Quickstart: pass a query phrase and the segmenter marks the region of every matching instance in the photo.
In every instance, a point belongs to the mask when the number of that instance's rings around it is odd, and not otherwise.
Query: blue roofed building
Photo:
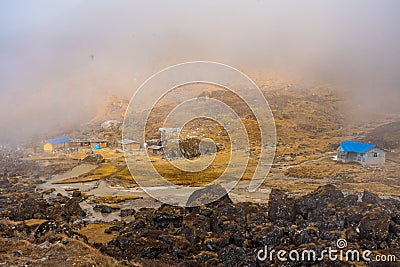
[[[69,147],[70,141],[71,141],[70,138],[65,137],[63,138],[54,139],[48,140],[49,141],[44,144],[44,151],[47,152],[52,152],[63,149]]]
[[[384,164],[385,160],[386,153],[381,149],[377,148],[376,145],[372,144],[363,143],[355,141],[348,140],[340,144],[340,145],[337,149],[337,158],[338,162],[346,163],[355,162],[359,163],[363,165]]]

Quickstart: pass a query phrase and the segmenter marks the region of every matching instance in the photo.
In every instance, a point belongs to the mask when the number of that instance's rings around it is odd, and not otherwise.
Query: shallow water
[[[93,170],[99,166],[88,164],[82,164],[62,174],[56,175],[44,183],[37,186],[37,188],[46,190],[54,188],[55,192],[51,193],[48,197],[54,196],[58,193],[71,196],[71,191],[66,191],[67,188],[76,188],[82,192],[98,197],[115,196],[136,196],[142,199],[128,200],[117,205],[122,209],[132,208],[137,210],[144,207],[149,208],[158,208],[162,203],[151,196],[155,196],[161,201],[170,202],[171,196],[171,192],[174,192],[174,199],[180,200],[184,204],[192,192],[201,187],[183,188],[174,185],[168,186],[155,186],[142,188],[138,187],[128,188],[117,186],[111,186],[106,180],[102,180],[78,183],[60,184],[52,184],[62,180],[77,177]],[[267,201],[270,190],[260,190],[256,193],[247,192],[249,181],[240,181],[230,194],[231,198],[236,202],[249,201],[258,203]],[[113,213],[105,214],[93,210],[94,204],[90,204],[85,200],[80,203],[81,208],[87,213],[86,221],[100,221],[107,222],[115,220],[121,220],[120,211],[116,209]],[[229,187],[229,183],[222,184]]]
[[[53,184],[54,182],[58,182],[63,180],[66,179],[77,177],[81,175],[85,174],[93,170],[97,167],[97,165],[87,164],[82,164],[75,167],[71,170],[64,173],[53,176],[52,178],[48,180],[44,183],[37,186],[37,189],[42,189],[47,190],[52,188],[56,189],[56,191],[62,194],[66,194],[66,193],[65,189],[69,187],[74,187],[79,188],[79,184],[80,185],[84,187],[90,186],[92,184],[83,184],[79,183],[75,184]]]

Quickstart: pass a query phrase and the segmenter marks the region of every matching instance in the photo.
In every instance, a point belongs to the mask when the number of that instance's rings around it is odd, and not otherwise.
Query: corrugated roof
[[[124,139],[120,142],[122,145],[133,144],[139,144],[141,143],[133,140],[128,139]]]
[[[92,142],[109,142],[105,139],[93,138],[90,138],[89,141]]]
[[[150,149],[152,149],[157,150],[162,148],[162,146],[153,145],[148,147]]]
[[[365,152],[377,146],[373,144],[369,144],[353,141],[349,140],[340,144],[340,147],[346,152],[364,153]]]
[[[53,145],[59,144],[61,143],[65,143],[70,141],[70,138],[64,137],[66,138],[53,139],[48,141],[48,143],[49,143]]]

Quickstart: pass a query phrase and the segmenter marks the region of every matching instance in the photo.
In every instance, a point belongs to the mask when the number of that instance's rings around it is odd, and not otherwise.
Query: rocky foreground
[[[135,219],[131,222],[122,224],[109,230],[120,232],[118,236],[107,244],[93,244],[101,251],[119,260],[140,260],[151,265],[160,265],[176,263],[195,266],[202,264],[213,266],[312,266],[353,266],[348,262],[326,260],[311,262],[289,262],[284,264],[276,259],[265,262],[257,261],[257,252],[266,245],[275,249],[313,249],[317,251],[336,246],[336,241],[341,238],[348,240],[348,248],[376,251],[380,253],[393,254],[400,258],[400,202],[393,200],[383,200],[371,193],[365,191],[360,202],[357,195],[345,195],[333,185],[325,185],[309,195],[293,199],[289,198],[283,191],[272,190],[270,204],[266,206],[250,203],[241,203],[233,204],[227,195],[218,201],[206,206],[195,208],[178,208],[165,205],[156,210],[152,209],[141,209],[134,215]],[[384,266],[391,266],[386,262]]]
[[[257,253],[267,245],[271,249],[299,250],[312,249],[318,252],[329,247],[335,248],[338,239],[346,239],[348,243],[346,249],[371,250],[375,254],[395,255],[400,260],[400,202],[392,199],[384,200],[366,190],[361,198],[357,195],[345,195],[334,185],[325,185],[310,194],[292,199],[284,192],[275,189],[271,192],[269,205],[263,205],[252,203],[233,203],[227,195],[215,202],[205,206],[189,208],[183,208],[164,205],[157,209],[143,208],[139,210],[121,210],[121,216],[127,220],[116,222],[103,232],[117,235],[108,243],[89,243],[87,237],[78,232],[87,223],[82,220],[86,216],[78,203],[82,200],[78,192],[73,197],[57,196],[46,201],[39,195],[32,193],[20,202],[19,206],[11,210],[3,209],[3,218],[0,222],[0,265],[15,266],[23,264],[43,266],[53,266],[58,261],[62,261],[68,266],[90,266],[94,265],[111,266],[130,265],[141,266],[337,266],[398,266],[399,262],[395,263],[352,262],[327,259],[312,261],[293,261],[283,262],[274,257],[265,261],[257,260]],[[5,210],[9,211],[5,220]]]

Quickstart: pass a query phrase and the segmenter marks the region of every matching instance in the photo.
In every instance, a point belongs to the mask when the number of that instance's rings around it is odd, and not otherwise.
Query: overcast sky
[[[106,95],[115,93],[129,97],[144,80],[162,68],[181,62],[197,60],[209,60],[224,63],[238,68],[246,73],[246,68],[285,72],[308,79],[318,79],[321,83],[346,84],[354,93],[355,100],[373,105],[373,101],[398,106],[400,78],[400,1],[337,0],[333,1],[231,1],[103,1],[99,0],[85,1],[70,0],[66,1],[37,0],[15,1],[0,1],[0,121],[1,125],[0,144],[10,137],[24,136],[47,127],[54,127],[76,120],[83,120]]]

